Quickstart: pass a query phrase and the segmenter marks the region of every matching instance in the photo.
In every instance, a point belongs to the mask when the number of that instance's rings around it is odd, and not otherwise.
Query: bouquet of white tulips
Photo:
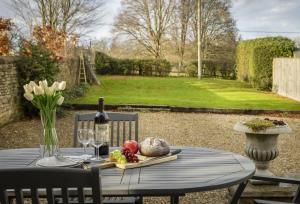
[[[39,85],[37,85],[34,81],[30,81],[30,83],[23,86],[25,91],[24,96],[28,101],[31,101],[34,106],[41,110],[42,109],[46,109],[44,108],[51,109],[56,108],[57,105],[61,105],[63,103],[64,99],[62,95],[61,91],[65,90],[66,84],[65,80],[59,83],[60,82],[54,82],[51,87],[50,85],[48,88],[48,84],[47,80],[43,80],[45,81],[39,81]]]
[[[23,86],[25,91],[24,96],[27,100],[31,102],[34,106],[40,110],[40,114],[43,127],[43,133],[41,141],[41,149],[42,157],[49,156],[57,156],[59,153],[59,149],[58,140],[55,128],[56,114],[56,107],[64,102],[64,98],[62,95],[62,91],[65,90],[66,85],[65,81],[60,82],[55,82],[49,87],[47,80],[43,81],[39,81],[39,85],[32,81],[30,83]]]

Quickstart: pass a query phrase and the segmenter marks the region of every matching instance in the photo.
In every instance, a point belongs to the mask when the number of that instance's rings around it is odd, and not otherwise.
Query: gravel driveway
[[[150,136],[154,136],[162,138],[168,141],[171,145],[175,145],[205,147],[220,149],[238,153],[244,155],[243,149],[245,141],[244,135],[237,132],[233,131],[233,125],[239,121],[244,121],[257,116],[237,115],[208,114],[196,113],[173,113],[163,112],[153,113],[139,112],[140,121],[139,134],[140,140]],[[277,175],[283,175],[289,173],[299,172],[300,168],[300,118],[284,118],[276,117],[276,119],[282,119],[288,123],[293,130],[293,133],[279,136],[279,147],[280,155],[271,165],[272,171]],[[26,119],[6,125],[0,129],[0,148],[37,147],[39,143],[40,127],[40,121],[37,119]],[[181,203],[225,203],[227,190],[220,190],[204,193],[193,193],[181,198]],[[65,147],[71,146],[72,142],[74,112],[68,111],[64,117],[57,120],[57,131],[61,145]],[[164,198],[153,198],[146,199],[147,203],[168,203],[168,200]]]

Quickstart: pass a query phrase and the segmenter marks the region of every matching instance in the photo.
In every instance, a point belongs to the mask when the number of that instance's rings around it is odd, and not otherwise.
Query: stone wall
[[[59,71],[60,69],[60,71],[56,77],[58,81],[66,81],[67,87],[67,89],[70,89],[79,84],[79,59],[77,58],[67,58],[64,63],[60,64]]]
[[[0,57],[0,127],[7,123],[19,118],[22,114],[21,106],[20,105],[21,95],[20,91],[23,87],[18,83],[17,69],[14,64],[16,58],[12,57]],[[67,89],[70,89],[75,86],[79,84],[79,63],[78,59],[74,58],[70,58],[63,63],[59,67],[60,71],[57,76],[56,80],[60,81],[64,80],[67,84]]]
[[[20,108],[19,104],[20,100],[19,93],[19,86],[17,74],[17,70],[14,64],[14,58],[10,57],[0,57],[0,127],[8,122],[12,121],[20,116]]]

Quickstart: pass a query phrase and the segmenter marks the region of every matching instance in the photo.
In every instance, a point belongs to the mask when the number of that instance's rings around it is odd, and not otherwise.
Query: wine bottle
[[[94,121],[95,139],[96,137],[98,141],[100,140],[102,144],[101,145],[99,148],[99,150],[98,154],[101,155],[108,155],[109,151],[109,141],[110,137],[109,130],[109,118],[107,114],[104,110],[104,98],[100,97],[99,99],[98,106],[98,111],[95,116]],[[96,147],[95,149],[95,154],[97,154]]]

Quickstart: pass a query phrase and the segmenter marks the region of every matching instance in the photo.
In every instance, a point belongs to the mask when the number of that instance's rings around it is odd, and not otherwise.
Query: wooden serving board
[[[133,163],[119,164],[115,162],[107,161],[98,165],[92,165],[99,167],[103,169],[105,168],[116,167],[122,169],[129,169],[142,167],[152,165],[166,162],[174,160],[176,160],[178,155],[170,155],[170,154],[165,156],[159,157],[148,157],[140,155],[137,155],[139,159],[139,162],[137,163]]]
[[[177,155],[170,155],[159,157],[149,157],[138,155],[139,161],[138,163],[134,163],[118,164],[116,162],[115,166],[121,169],[126,169],[137,168],[152,165],[166,162],[170,161],[175,160],[177,159]]]

